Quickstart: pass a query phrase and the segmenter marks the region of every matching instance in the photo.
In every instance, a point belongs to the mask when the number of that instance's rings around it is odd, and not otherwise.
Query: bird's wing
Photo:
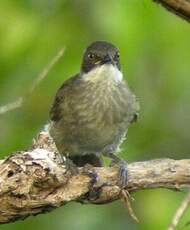
[[[65,81],[61,87],[59,88],[57,92],[52,106],[50,110],[50,119],[55,122],[60,120],[63,116],[63,105],[67,100],[67,99],[72,92],[73,83],[75,86],[76,82],[77,84],[78,74],[74,76]]]
[[[132,94],[133,100],[133,104],[132,102],[133,106],[133,112],[134,110],[133,115],[133,117],[131,121],[130,122],[132,123],[137,121],[139,116],[140,106],[139,102],[137,98],[134,94]]]

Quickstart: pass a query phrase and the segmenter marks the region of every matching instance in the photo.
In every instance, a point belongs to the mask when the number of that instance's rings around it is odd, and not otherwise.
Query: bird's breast
[[[93,125],[99,127],[105,127],[111,125],[117,125],[127,120],[128,103],[129,97],[129,93],[126,85],[122,82],[116,82],[111,79],[106,81],[104,80],[97,82],[85,82],[86,85],[83,90],[80,94],[78,98],[78,102],[73,107],[73,112],[76,108],[76,113],[78,116],[78,122],[81,124],[88,124],[88,126]]]

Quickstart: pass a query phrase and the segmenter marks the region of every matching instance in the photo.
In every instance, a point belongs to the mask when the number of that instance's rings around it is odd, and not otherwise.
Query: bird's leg
[[[79,155],[69,156],[69,158],[75,165],[79,167],[83,167],[83,173],[86,174],[91,177],[92,181],[92,183],[97,180],[97,175],[93,169],[93,167],[100,167],[103,166],[101,157],[94,154],[87,154],[83,155]]]
[[[70,171],[72,174],[73,175],[74,175],[78,174],[78,170],[77,166],[69,157],[69,155],[66,156],[62,154],[60,155],[62,159],[62,161],[65,165],[66,166],[66,170]]]
[[[94,154],[86,154],[84,155],[78,155],[68,156],[68,157],[70,161],[69,165],[73,168],[73,164],[76,168],[79,167],[83,167],[82,172],[87,175],[92,179],[92,184],[94,184],[96,182],[97,178],[97,174],[94,170],[93,167],[101,167],[103,165],[101,157]]]
[[[66,165],[73,175],[79,174],[77,173],[79,172],[77,167],[71,159],[67,158],[66,161]]]
[[[128,183],[128,172],[127,165],[126,161],[123,160],[118,157],[113,153],[104,153],[103,155],[112,159],[110,166],[114,166],[115,165],[119,167],[119,174],[118,172],[119,182],[118,180],[119,185],[122,189],[126,187]]]

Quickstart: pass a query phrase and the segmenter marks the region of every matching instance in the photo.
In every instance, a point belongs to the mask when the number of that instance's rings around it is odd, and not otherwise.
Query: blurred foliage
[[[129,131],[127,140],[123,146],[122,157],[129,161],[142,160],[161,157],[185,158],[189,157],[190,142],[189,140],[190,118],[190,24],[171,14],[149,0],[90,1],[84,0],[1,0],[0,5],[0,105],[6,104],[25,94],[38,74],[62,46],[66,46],[66,51],[63,57],[46,78],[27,99],[23,107],[0,117],[0,148],[2,157],[18,149],[26,149],[31,143],[32,139],[48,120],[48,112],[56,91],[65,79],[79,71],[83,50],[91,42],[97,40],[106,40],[112,42],[118,46],[121,52],[122,69],[130,85],[138,96],[141,103],[141,115],[138,123],[131,126]],[[158,230],[165,229],[184,194],[161,189],[152,191],[141,191],[134,194],[135,200],[133,204],[140,221],[140,225],[134,224],[129,217],[125,208],[120,201],[107,205],[98,206],[92,205],[81,205],[73,203],[47,214],[29,218],[24,221],[2,226],[2,230],[42,229],[68,230],[103,229]],[[181,226],[190,218],[190,212],[186,213]]]

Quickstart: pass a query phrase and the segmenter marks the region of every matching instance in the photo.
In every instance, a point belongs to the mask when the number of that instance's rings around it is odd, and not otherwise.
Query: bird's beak
[[[115,64],[113,59],[111,55],[110,56],[109,54],[105,56],[102,62],[102,64],[113,64],[114,65]]]

